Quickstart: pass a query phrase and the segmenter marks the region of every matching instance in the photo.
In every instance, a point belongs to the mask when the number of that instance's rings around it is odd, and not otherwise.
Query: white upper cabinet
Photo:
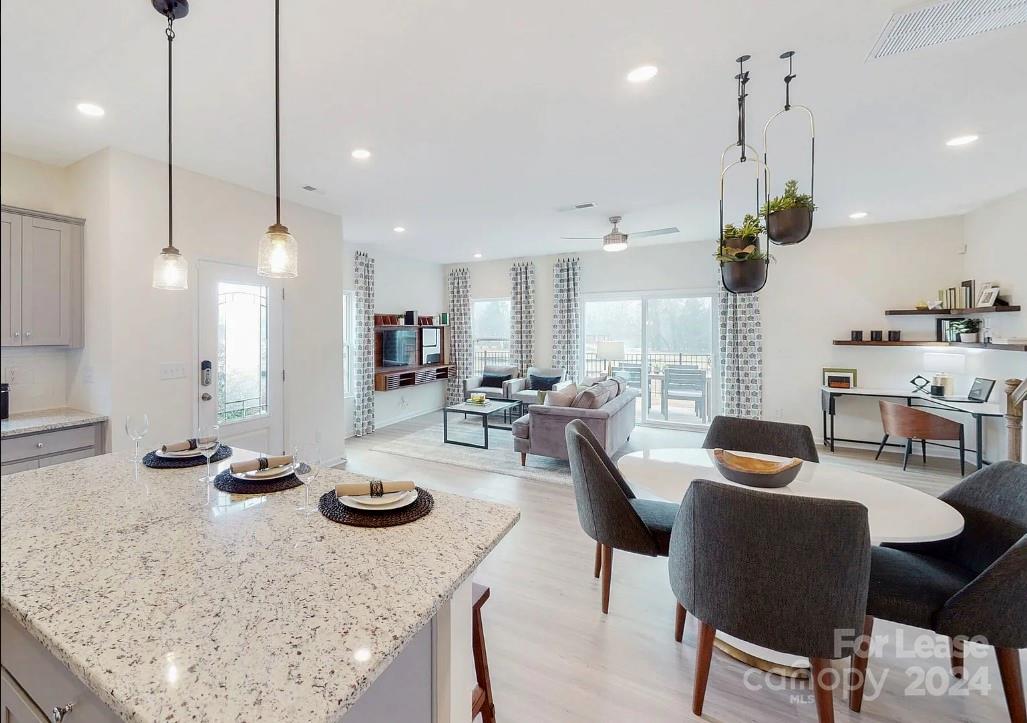
[[[0,339],[3,346],[82,346],[82,280],[83,226],[80,220],[4,207],[2,218],[2,275],[3,289],[1,302],[2,312]]]

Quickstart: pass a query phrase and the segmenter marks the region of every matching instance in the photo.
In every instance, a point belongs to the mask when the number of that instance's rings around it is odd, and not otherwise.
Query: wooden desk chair
[[[472,643],[473,657],[476,679],[476,684],[472,694],[472,721],[480,712],[483,723],[495,723],[495,709],[485,646],[484,633],[481,614],[481,608],[488,599],[490,594],[490,588],[476,583],[472,583]]]
[[[913,441],[920,440],[923,461],[926,465],[926,443],[933,440],[954,441],[958,440],[960,457],[960,474],[965,476],[965,451],[964,428],[961,423],[917,408],[881,400],[879,403],[884,435],[875,458],[879,459],[885,445],[890,436],[905,437],[906,441],[902,470],[906,470]]]

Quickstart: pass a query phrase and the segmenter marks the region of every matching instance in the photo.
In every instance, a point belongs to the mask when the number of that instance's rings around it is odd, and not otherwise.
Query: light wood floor
[[[683,645],[673,642],[674,598],[669,588],[666,560],[615,552],[610,615],[600,613],[599,582],[592,577],[594,544],[580,529],[571,487],[389,455],[370,448],[386,438],[403,435],[437,422],[437,413],[388,427],[369,436],[347,442],[348,469],[362,473],[417,481],[425,486],[515,505],[523,512],[519,523],[480,568],[474,579],[490,586],[493,593],[483,612],[498,721],[627,721],[631,723],[690,720],[696,636],[696,623],[690,615]],[[915,667],[947,666],[944,654],[933,660],[897,658],[894,643],[870,660],[870,674],[887,676],[880,697],[865,700],[862,714],[852,714],[838,692],[835,702],[836,721],[1008,721],[994,655],[967,661],[969,677],[983,667],[991,687],[989,694],[953,690],[943,695],[904,696],[905,688],[916,681]],[[816,721],[816,712],[807,684],[761,674],[715,650],[703,718],[710,721]],[[953,460],[930,459],[926,470],[917,462],[902,474],[900,455],[888,455],[875,464],[872,452],[840,449],[835,455],[821,449],[822,461],[888,477],[936,494],[958,481],[958,467]],[[632,436],[631,447],[697,446],[702,435],[640,428]],[[920,631],[879,620],[874,632],[893,641],[900,630],[909,640]],[[762,688],[751,690],[742,682],[745,675]],[[944,676],[944,687],[955,681]]]

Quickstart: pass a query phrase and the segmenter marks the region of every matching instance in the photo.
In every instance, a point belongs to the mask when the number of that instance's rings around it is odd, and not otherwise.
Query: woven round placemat
[[[158,456],[154,450],[144,455],[142,462],[146,467],[158,469],[175,469],[201,466],[206,464],[206,459],[201,455],[193,457],[177,458],[167,458]],[[211,462],[218,462],[228,458],[233,454],[232,447],[223,444],[212,457]]]
[[[224,492],[240,494],[261,494],[288,490],[302,485],[301,481],[293,474],[267,481],[244,481],[233,477],[230,470],[225,470],[215,477],[213,484],[216,489]]]
[[[396,526],[415,521],[431,512],[434,502],[432,494],[417,486],[418,498],[412,503],[397,510],[366,511],[349,508],[338,501],[334,490],[330,490],[320,497],[318,507],[322,515],[331,521],[352,526],[378,528]]]

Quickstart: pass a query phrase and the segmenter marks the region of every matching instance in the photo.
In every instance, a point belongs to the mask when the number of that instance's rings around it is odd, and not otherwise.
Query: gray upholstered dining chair
[[[713,419],[702,446],[708,449],[718,448],[786,457],[795,457],[812,462],[820,462],[812,432],[808,426],[786,423],[718,415]]]
[[[1005,460],[976,471],[939,497],[964,515],[964,529],[958,536],[944,541],[906,545],[892,543],[872,549],[869,593],[863,635],[853,657],[850,709],[859,712],[862,702],[862,690],[875,617],[934,631],[951,638],[951,664],[955,677],[963,677],[962,640],[982,635],[995,649],[1011,721],[1023,723],[1027,717],[1018,649],[1027,647],[1027,616],[1023,613],[1027,596],[1027,465]]]
[[[654,500],[638,499],[585,423],[575,419],[566,426],[565,433],[579,520],[584,532],[596,542],[594,577],[602,577],[602,613],[608,613],[612,572],[613,548],[650,556],[667,556],[671,532],[678,508],[677,504]]]
[[[699,628],[692,710],[698,717],[702,712],[715,632],[719,630],[757,645],[809,658],[819,722],[833,722],[833,698],[825,673],[832,659],[847,655],[863,620],[870,567],[870,540],[867,509],[857,502],[775,494],[699,479],[692,481],[680,506],[671,539],[669,555],[670,584],[680,606],[698,620]]]

